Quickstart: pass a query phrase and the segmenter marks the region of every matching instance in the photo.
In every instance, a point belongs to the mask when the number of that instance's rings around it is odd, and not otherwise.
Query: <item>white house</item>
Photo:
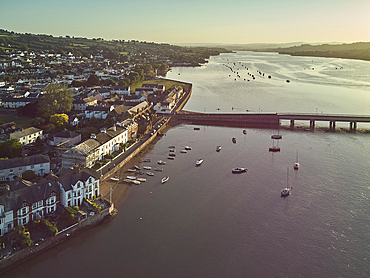
[[[34,127],[30,127],[30,128],[23,129],[20,131],[15,132],[10,134],[10,139],[18,139],[20,143],[24,144],[22,145],[27,145],[35,142],[38,137],[40,137],[40,139],[43,139],[43,130]]]
[[[27,170],[31,170],[37,175],[42,176],[50,172],[50,157],[46,155],[38,155],[28,156],[24,157],[20,157],[4,160],[0,160],[0,181],[12,180]]]
[[[87,169],[83,169],[82,171],[79,171],[79,168],[76,168],[72,171],[63,175],[59,178],[60,194],[60,202],[62,206],[67,207],[77,206],[81,205],[84,199],[93,200],[94,196],[98,197],[100,193],[99,186],[99,178],[95,171]]]

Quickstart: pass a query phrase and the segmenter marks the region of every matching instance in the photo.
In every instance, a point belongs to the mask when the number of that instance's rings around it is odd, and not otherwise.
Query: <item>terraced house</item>
[[[30,127],[30,128],[23,129],[20,131],[15,132],[10,134],[10,139],[18,139],[20,143],[24,144],[22,145],[27,145],[35,142],[38,137],[40,137],[40,139],[43,139],[43,130],[34,127]]]

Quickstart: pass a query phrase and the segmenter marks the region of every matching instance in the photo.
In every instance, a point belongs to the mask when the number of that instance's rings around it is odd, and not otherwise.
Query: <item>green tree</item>
[[[22,178],[26,180],[30,181],[36,177],[37,177],[35,173],[33,173],[35,172],[31,170],[27,170],[22,173]]]
[[[91,74],[88,79],[87,82],[87,84],[93,86],[98,85],[100,84],[100,80],[98,76],[94,74]]]
[[[69,112],[72,108],[73,96],[72,90],[67,89],[67,85],[61,84],[56,84],[52,83],[47,86],[45,91],[41,100],[40,109],[40,114],[47,118],[54,114],[59,113]]]
[[[31,121],[32,126],[39,127],[41,127],[45,122],[45,120],[44,119],[40,117],[37,117]]]
[[[20,157],[22,153],[22,145],[19,141],[18,139],[7,139],[5,142],[1,142],[0,145],[0,157],[7,157],[9,158]]]
[[[51,116],[50,117],[49,122],[54,124],[59,128],[60,128],[67,124],[69,119],[68,115],[64,114],[55,114]]]

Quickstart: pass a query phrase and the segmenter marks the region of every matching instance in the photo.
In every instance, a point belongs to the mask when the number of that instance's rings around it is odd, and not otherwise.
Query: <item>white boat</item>
[[[290,195],[292,187],[289,187],[288,182],[289,168],[287,168],[287,187],[281,190],[281,197],[286,197]]]
[[[127,176],[127,179],[132,180],[136,180],[136,176]]]
[[[169,180],[169,176],[165,176],[167,177],[163,177],[161,181],[162,184],[168,181]]]
[[[149,176],[153,176],[155,175],[151,172],[147,172],[145,173]]]
[[[137,180],[132,180],[131,182],[134,184],[139,185],[141,182]]]
[[[114,176],[116,177],[111,177],[111,180],[115,181],[119,181],[120,177],[119,179],[119,176]]]
[[[243,134],[247,134],[247,130],[245,128],[243,131]]]
[[[143,169],[147,170],[151,170],[151,167],[149,166],[143,166]]]
[[[246,172],[249,170],[247,168],[243,168],[237,167],[239,168],[234,168],[232,169],[232,173],[241,173]]]
[[[180,153],[187,153],[187,150],[181,150]]]
[[[144,178],[137,178],[137,181],[144,182],[146,182],[146,179]]]
[[[192,150],[192,147],[189,146],[185,146],[185,150]]]
[[[142,170],[141,169],[139,166],[135,165],[134,168],[138,170]]]
[[[138,170],[136,169],[132,168],[127,170],[130,172],[136,172]]]
[[[297,170],[299,169],[300,164],[298,162],[298,151],[297,149],[296,160],[296,161],[294,165],[294,169]]]
[[[217,153],[218,152],[222,149],[222,146],[217,146],[216,149]]]
[[[163,165],[167,164],[166,163],[165,161],[160,160],[159,159],[158,164]]]
[[[175,149],[171,149],[168,151],[172,152],[176,152],[176,150]]]
[[[174,160],[175,158],[176,157],[170,156],[168,156],[167,159]]]
[[[145,158],[147,159],[143,159],[143,162],[151,162],[150,158]]]
[[[279,141],[278,142],[276,147],[274,144],[274,140],[273,142],[273,146],[269,148],[269,151],[274,152],[280,152]]]
[[[203,162],[203,159],[198,159],[196,162],[196,166],[200,166]]]
[[[153,170],[158,171],[163,171],[163,169],[161,168],[157,167]]]

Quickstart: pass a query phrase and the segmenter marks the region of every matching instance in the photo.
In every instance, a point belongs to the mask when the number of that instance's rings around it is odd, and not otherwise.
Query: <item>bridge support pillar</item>
[[[290,120],[290,128],[293,129],[294,129],[294,120]]]
[[[314,120],[310,120],[310,129],[313,130],[314,130],[315,125],[315,121]]]
[[[355,132],[356,131],[357,123],[355,122],[350,122],[350,132]]]
[[[335,131],[335,121],[330,121],[330,128],[328,128],[332,131]]]

